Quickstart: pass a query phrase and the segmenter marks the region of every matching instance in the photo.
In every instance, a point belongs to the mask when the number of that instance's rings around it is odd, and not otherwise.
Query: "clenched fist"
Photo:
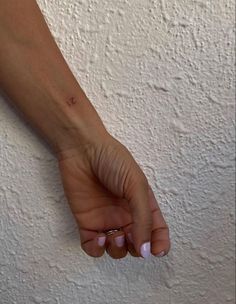
[[[169,231],[160,209],[152,191],[144,174],[126,147],[108,134],[92,141],[88,144],[75,147],[59,153],[58,158],[65,194],[68,200],[74,216],[78,224],[80,235],[82,248],[89,255],[93,257],[99,257],[103,255],[105,251],[113,258],[121,258],[125,257],[128,251],[134,256],[141,256],[145,258],[151,254],[157,256],[163,256],[167,254],[170,248]],[[106,235],[105,231],[112,229],[120,229],[111,235]]]

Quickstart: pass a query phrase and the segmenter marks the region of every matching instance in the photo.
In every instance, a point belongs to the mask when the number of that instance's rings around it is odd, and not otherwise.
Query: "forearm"
[[[106,134],[105,129],[99,117],[70,70],[54,40],[40,11],[37,4],[34,0],[0,0],[0,86],[23,113],[30,122],[49,143],[56,152],[67,149],[76,144],[81,144],[96,130],[97,134]]]

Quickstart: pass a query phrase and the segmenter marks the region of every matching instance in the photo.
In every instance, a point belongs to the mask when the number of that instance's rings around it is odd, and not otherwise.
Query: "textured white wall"
[[[127,145],[147,175],[171,228],[172,252],[162,259],[152,258],[146,261],[130,257],[120,260],[112,260],[108,255],[98,259],[89,258],[81,249],[75,224],[64,197],[56,162],[46,147],[5,100],[5,96],[0,99],[0,304],[50,303],[71,304],[83,303],[96,304],[168,304],[234,304],[234,145],[234,0],[171,0],[167,1],[161,0],[37,0],[58,44],[74,73],[101,116],[110,132]]]

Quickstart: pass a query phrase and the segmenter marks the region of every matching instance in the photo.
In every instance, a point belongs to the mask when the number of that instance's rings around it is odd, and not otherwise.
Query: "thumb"
[[[148,182],[145,176],[142,172],[136,172],[135,177],[135,183],[131,180],[127,187],[127,191],[125,191],[125,198],[128,200],[133,220],[132,229],[132,236],[135,248],[138,253],[144,258],[149,257],[151,252],[151,243],[152,221],[152,215],[149,204],[149,198],[148,191],[149,187]],[[141,171],[140,167],[138,171]]]

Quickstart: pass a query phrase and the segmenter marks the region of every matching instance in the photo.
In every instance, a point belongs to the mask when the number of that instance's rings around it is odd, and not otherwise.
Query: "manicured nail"
[[[106,236],[100,236],[102,237],[98,237],[98,244],[100,247],[104,246],[106,240]]]
[[[141,254],[143,258],[148,258],[150,255],[150,242],[145,242],[147,243],[142,244],[141,249]]]
[[[133,243],[133,238],[131,233],[128,233],[128,238],[131,243]]]
[[[123,235],[115,237],[115,242],[118,247],[122,247],[123,246],[125,241],[124,236],[125,235]]]
[[[163,252],[162,250],[160,253],[155,256],[159,257],[163,257],[165,254],[164,250]]]

